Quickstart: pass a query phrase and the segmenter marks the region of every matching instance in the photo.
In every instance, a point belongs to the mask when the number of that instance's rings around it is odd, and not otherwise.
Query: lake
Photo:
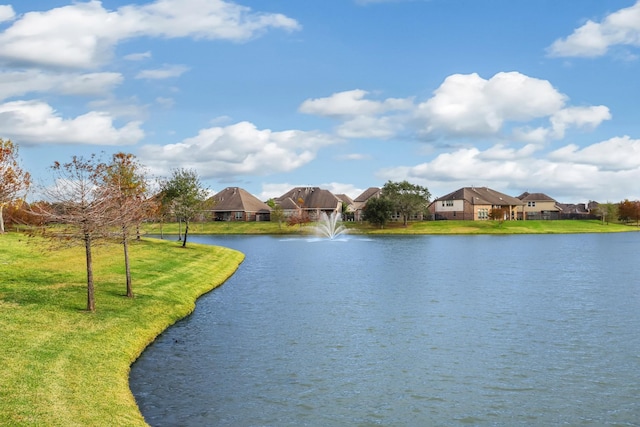
[[[246,253],[246,259],[234,276],[221,287],[199,299],[194,313],[162,334],[131,367],[130,386],[145,418],[151,426],[447,426],[464,425],[521,426],[539,425],[626,426],[640,424],[640,233],[617,234],[348,237],[337,241],[263,236],[191,236],[190,241],[231,247]]]

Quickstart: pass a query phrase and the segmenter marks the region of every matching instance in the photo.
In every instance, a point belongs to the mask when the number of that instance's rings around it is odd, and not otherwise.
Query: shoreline
[[[199,297],[224,284],[236,271],[244,259],[244,254],[233,249],[189,243],[186,249],[174,243],[145,238],[131,246],[134,299],[125,297],[124,270],[120,244],[95,247],[94,262],[97,312],[86,313],[86,273],[83,248],[58,248],[54,251],[47,251],[43,240],[28,238],[18,233],[8,233],[0,236],[0,322],[4,344],[0,350],[0,361],[5,368],[0,379],[0,424],[33,426],[40,425],[63,426],[108,425],[148,426],[128,385],[131,366],[150,344],[171,325],[192,313]]]

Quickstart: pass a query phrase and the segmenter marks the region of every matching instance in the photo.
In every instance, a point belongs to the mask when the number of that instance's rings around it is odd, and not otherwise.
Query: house
[[[559,203],[558,205],[561,209],[561,219],[595,219],[596,215],[591,211],[597,209],[598,203],[596,202],[589,202],[588,206],[584,203],[572,204]]]
[[[546,220],[556,220],[561,218],[562,209],[554,199],[542,193],[531,193],[525,192],[516,197],[524,203],[518,213],[517,219],[537,220],[541,219]]]
[[[342,207],[341,205],[342,220],[347,221],[354,221],[355,211],[354,201],[348,195],[344,194],[336,194],[336,197],[341,201]]]
[[[328,215],[334,212],[341,212],[342,202],[339,198],[329,191],[316,187],[296,187],[274,200],[276,203],[283,207],[286,216],[290,216],[297,213],[305,215],[312,221],[317,220],[323,211]]]
[[[215,221],[269,221],[271,209],[267,204],[261,201],[243,189],[238,187],[228,187],[218,193],[212,197],[214,204],[212,210]]]
[[[525,203],[517,198],[507,195],[486,187],[464,187],[437,199],[429,205],[429,211],[435,219],[478,220],[485,220],[490,219],[491,215],[498,209],[502,211],[502,219],[507,220],[516,219],[518,210],[520,210]]]
[[[381,193],[381,189],[377,187],[370,187],[354,199],[354,221],[361,221],[363,217],[363,211],[366,204],[371,198],[375,198],[380,197]]]

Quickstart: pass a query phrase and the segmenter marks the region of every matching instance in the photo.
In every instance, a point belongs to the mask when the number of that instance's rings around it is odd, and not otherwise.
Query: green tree
[[[22,169],[19,164],[18,157],[18,146],[14,144],[9,140],[4,140],[0,138],[0,235],[5,232],[3,213],[4,207],[19,200],[20,196],[27,191],[30,185],[30,174]]]
[[[147,180],[143,168],[137,161],[134,155],[120,152],[113,155],[111,162],[105,169],[102,178],[102,183],[105,187],[112,204],[111,212],[114,220],[120,229],[119,233],[124,253],[126,284],[126,297],[133,297],[131,273],[129,255],[129,242],[134,230],[137,229],[145,214],[150,201],[147,196]]]
[[[616,217],[617,213],[617,207],[615,204],[607,202],[608,203],[603,203],[599,204],[595,212],[594,213],[601,218],[603,224],[606,222],[608,225],[610,220]]]
[[[182,168],[173,170],[171,179],[162,184],[163,204],[170,207],[170,208],[179,221],[184,222],[185,227],[182,246],[186,248],[189,226],[190,223],[203,208],[207,198],[207,191],[202,185],[199,177],[196,171]]]
[[[273,198],[267,201],[267,205],[271,207],[270,218],[271,221],[277,221],[280,229],[282,228],[282,224],[285,220],[285,215],[284,210],[281,205],[277,204]]]
[[[381,192],[384,198],[388,199],[393,203],[395,211],[399,212],[403,219],[403,223],[406,228],[408,220],[412,215],[425,212],[428,206],[431,195],[427,188],[418,185],[412,184],[405,180],[401,182],[396,182],[388,181],[383,187]]]
[[[363,220],[381,228],[391,219],[392,212],[394,209],[394,203],[390,200],[384,197],[376,197],[368,200],[363,210]]]

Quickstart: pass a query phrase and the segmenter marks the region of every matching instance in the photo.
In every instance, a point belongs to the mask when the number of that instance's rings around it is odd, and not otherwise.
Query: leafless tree
[[[123,246],[125,264],[126,286],[126,297],[133,297],[132,283],[129,253],[129,241],[134,232],[139,229],[139,225],[145,216],[151,201],[147,196],[147,183],[143,168],[132,154],[119,152],[113,155],[110,163],[104,168],[98,184],[103,188],[104,194],[111,202],[110,209],[112,220],[118,227],[120,240]]]
[[[92,252],[92,246],[95,240],[108,235],[109,228],[115,224],[112,211],[112,199],[109,193],[109,189],[100,184],[100,178],[108,166],[99,161],[94,154],[87,158],[75,156],[67,163],[54,162],[52,169],[55,180],[52,185],[42,190],[49,203],[46,208],[42,204],[37,213],[43,217],[50,226],[43,229],[45,237],[62,240],[73,244],[78,242],[84,245],[86,258],[87,288],[87,311],[94,312],[96,308],[95,301]]]

